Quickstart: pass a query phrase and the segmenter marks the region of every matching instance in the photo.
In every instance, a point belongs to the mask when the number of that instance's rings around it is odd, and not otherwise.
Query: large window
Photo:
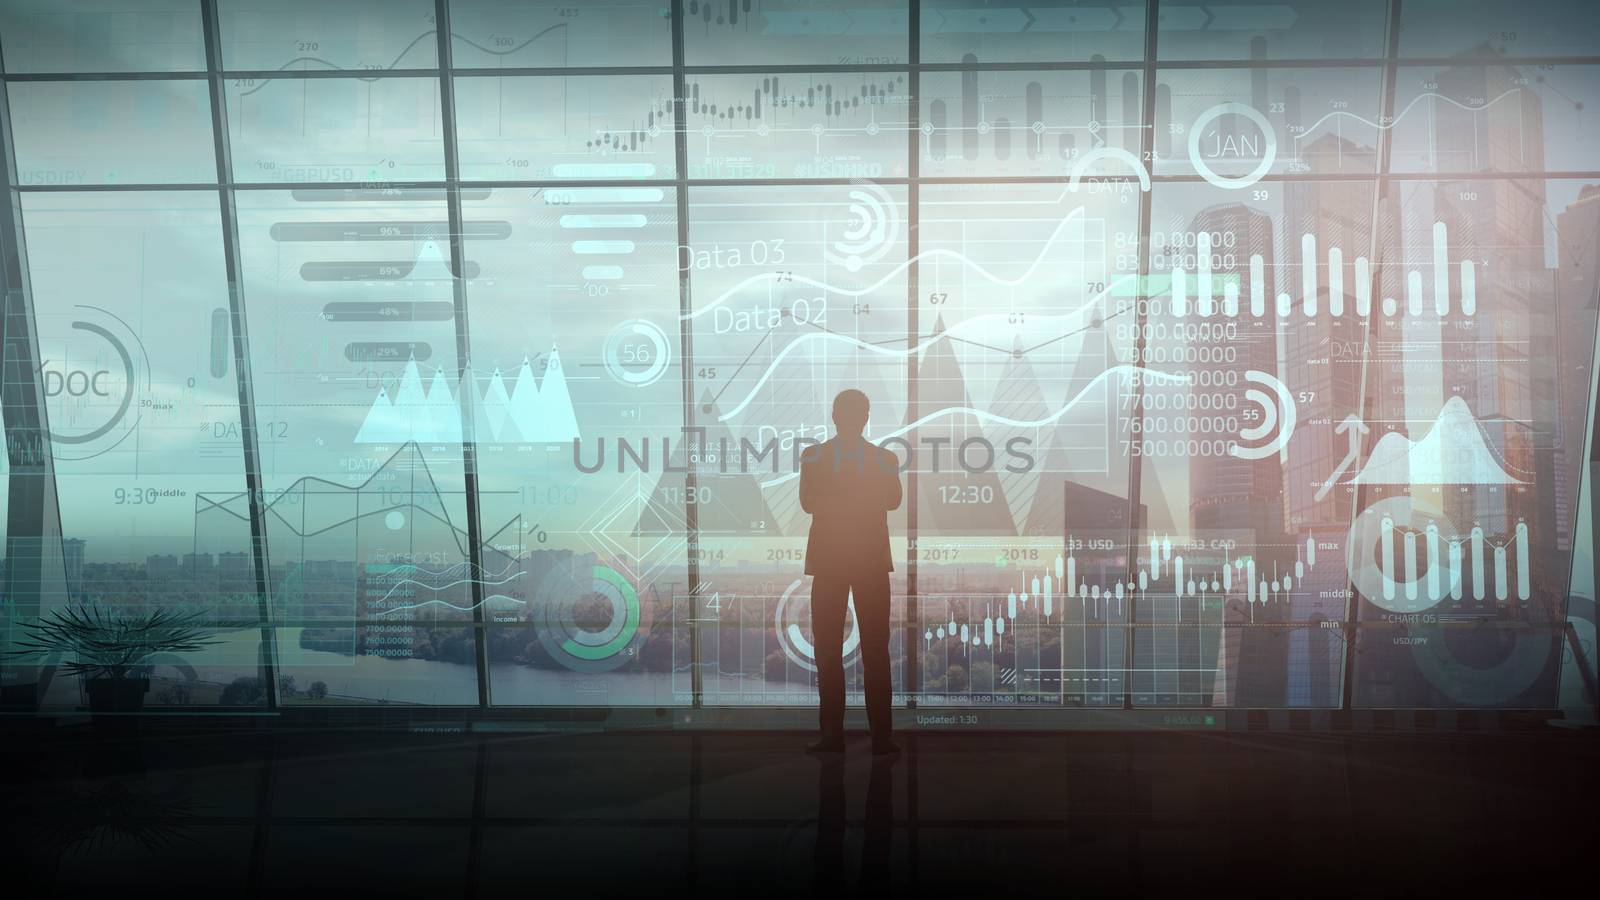
[[[0,43],[32,304],[57,479],[66,603],[203,609],[221,640],[206,653],[163,661],[158,703],[491,705],[514,707],[787,707],[813,703],[815,669],[795,460],[828,434],[831,397],[854,386],[873,400],[867,435],[901,455],[906,501],[893,515],[895,700],[967,722],[1064,724],[1074,708],[1219,709],[1556,706],[1592,404],[1600,241],[1600,163],[1586,138],[1600,89],[1600,10],[1587,3],[1202,3],[1185,0],[695,0],[578,2],[0,1]]]

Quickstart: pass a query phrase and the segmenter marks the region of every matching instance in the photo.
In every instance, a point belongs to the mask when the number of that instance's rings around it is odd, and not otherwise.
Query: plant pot
[[[91,678],[84,683],[88,694],[90,711],[97,713],[128,713],[141,711],[144,704],[144,696],[149,690],[150,682],[149,678]]]
[[[38,697],[38,685],[34,682],[0,686],[0,707],[11,709],[37,710],[39,706]]]

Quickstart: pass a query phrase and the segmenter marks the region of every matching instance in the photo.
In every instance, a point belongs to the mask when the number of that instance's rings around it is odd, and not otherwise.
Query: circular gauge
[[[559,568],[547,575],[536,594],[535,620],[541,644],[552,657],[569,669],[582,672],[599,672],[611,670],[636,658],[638,642],[644,633],[646,612],[634,587],[620,574],[605,566],[570,565]]]
[[[604,348],[604,363],[607,371],[617,382],[640,387],[648,385],[660,379],[666,372],[671,360],[671,345],[662,329],[649,320],[633,319],[621,323],[608,335]]]
[[[809,671],[816,672],[815,646],[801,626],[800,610],[809,606],[803,602],[806,598],[795,598],[796,591],[802,583],[802,579],[795,579],[784,592],[775,606],[774,624],[779,644],[787,658]],[[858,622],[855,615],[852,598],[849,602],[848,612],[849,632],[842,647],[846,668],[850,665],[850,655],[859,648],[861,638]]]

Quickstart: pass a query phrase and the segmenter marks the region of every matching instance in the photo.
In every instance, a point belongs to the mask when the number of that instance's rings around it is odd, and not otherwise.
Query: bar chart
[[[1321,298],[1326,292],[1326,313],[1334,318],[1353,314],[1366,319],[1373,314],[1374,267],[1367,256],[1356,256],[1348,269],[1341,247],[1327,247],[1325,259],[1319,259],[1316,235],[1307,233],[1301,236],[1301,288],[1298,305],[1306,318],[1319,316],[1323,312]],[[1406,316],[1421,317],[1430,314],[1443,318],[1457,308],[1465,317],[1477,314],[1476,267],[1470,258],[1451,264],[1448,246],[1448,228],[1444,222],[1435,222],[1432,229],[1432,259],[1427,282],[1421,269],[1407,271],[1403,308]],[[1238,279],[1223,277],[1215,272],[1212,232],[1196,231],[1195,271],[1182,267],[1173,268],[1170,275],[1172,310],[1175,317],[1221,315],[1234,318],[1241,315]],[[1267,317],[1272,309],[1280,319],[1294,314],[1297,298],[1284,291],[1269,299],[1265,286],[1266,261],[1260,253],[1249,257],[1249,315],[1259,318]],[[1378,306],[1382,315],[1393,318],[1402,312],[1401,298],[1382,297]],[[1456,269],[1457,292],[1453,298],[1451,288],[1452,267]],[[1353,306],[1347,306],[1347,283],[1353,291]]]
[[[1442,537],[1436,523],[1430,522],[1421,534],[1414,530],[1397,528],[1394,518],[1385,515],[1380,523],[1379,559],[1383,574],[1382,593],[1385,601],[1395,601],[1402,593],[1407,601],[1462,601],[1466,593],[1466,566],[1470,566],[1473,600],[1482,602],[1490,593],[1489,568],[1492,563],[1492,594],[1495,601],[1504,602],[1511,597],[1512,575],[1509,562],[1515,558],[1515,591],[1518,601],[1531,598],[1529,531],[1526,522],[1519,522],[1511,539],[1501,544],[1487,538],[1482,527],[1474,526],[1466,537]],[[1398,543],[1401,569],[1397,573],[1395,556]],[[1419,565],[1426,567],[1419,576]],[[1425,554],[1419,564],[1419,553]]]
[[[1032,618],[1051,623],[1071,604],[1085,621],[1125,615],[1124,600],[1137,595],[1161,594],[1181,598],[1224,597],[1242,589],[1252,621],[1257,607],[1284,596],[1316,566],[1317,548],[1313,536],[1297,546],[1295,562],[1280,572],[1275,565],[1270,568],[1250,555],[1231,559],[1209,571],[1186,565],[1182,539],[1175,541],[1169,536],[1151,536],[1145,558],[1132,579],[1090,582],[1072,549],[1054,558],[1053,565],[1038,571],[1019,573],[1020,586],[1008,592],[1000,609],[997,603],[987,604],[982,618],[961,622],[952,615],[947,622],[924,629],[925,646],[952,636],[965,647],[997,647],[1020,619]],[[1068,547],[1075,546],[1069,535]]]

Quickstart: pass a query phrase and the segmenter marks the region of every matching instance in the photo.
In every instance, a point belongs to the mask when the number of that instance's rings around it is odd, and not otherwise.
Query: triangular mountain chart
[[[725,415],[737,423],[748,412],[758,409],[761,422],[793,423],[793,428],[780,434],[773,428],[743,430],[743,436],[759,451],[775,438],[779,439],[776,470],[771,456],[757,462],[751,453],[751,474],[759,474],[768,505],[785,534],[806,534],[811,518],[799,508],[794,440],[821,441],[831,436],[830,410],[834,395],[849,387],[866,393],[872,406],[867,433],[868,438],[890,431],[903,420],[905,358],[839,350],[837,344],[806,342],[803,351],[786,356],[782,362],[782,377],[771,377],[773,370],[751,374],[746,381],[724,386],[715,396],[727,395],[737,413],[715,415],[713,420]],[[712,415],[703,400],[695,415],[702,418]],[[758,380],[757,396],[751,398],[746,382]],[[891,445],[891,450],[903,456],[903,449]],[[739,459],[736,450],[731,465],[736,466]]]
[[[696,413],[696,424],[704,427],[705,443],[702,447],[696,438],[682,436],[673,442],[669,468],[683,470],[692,451],[702,460],[694,464],[696,472],[698,528],[702,536],[732,535],[745,536],[781,536],[783,532],[779,521],[768,505],[760,485],[761,471],[739,472],[738,440],[719,420],[717,403],[709,392],[704,392]],[[663,471],[647,503],[641,510],[634,532],[634,536],[681,532],[684,528],[683,499],[687,482],[684,471]],[[661,449],[652,441],[650,460],[653,468],[661,465]],[[721,472],[720,454],[725,440],[728,456],[726,473]]]
[[[418,250],[414,263],[404,280],[416,282],[428,282],[449,281],[454,277],[436,238],[430,237],[423,242]]]
[[[831,421],[831,402],[839,391],[849,388],[860,390],[868,396],[871,408],[865,436],[876,443],[882,440],[876,436],[892,432],[904,418],[904,359],[898,357],[886,366],[880,358],[859,354],[845,361],[832,360],[819,387],[796,380],[795,388],[799,393],[793,406],[774,408],[771,418],[776,421],[799,421],[822,427],[807,430],[806,438],[819,441],[832,438],[836,432]],[[786,535],[803,536],[809,532],[813,517],[799,508],[798,496],[799,479],[783,477],[796,472],[796,449],[792,446],[784,448],[780,442],[778,475],[773,475],[769,463],[762,463],[763,481],[779,480],[778,484],[764,488],[769,505],[778,516]],[[887,447],[904,465],[906,452],[903,446],[893,443]],[[883,376],[885,370],[899,375],[893,386]]]
[[[1048,417],[1049,411],[1032,364],[1022,349],[1022,341],[1020,335],[1014,340],[1013,352],[999,378],[990,408],[996,414],[1020,421],[1040,421]],[[1034,466],[1027,472],[1012,472],[1005,468],[1005,462],[997,462],[999,480],[1015,519],[1021,519],[1034,503],[1036,492],[1040,484],[1041,438],[1051,430],[1047,427],[1026,428],[1000,425],[989,429],[1000,460],[1011,461],[1005,447],[1014,439],[1023,438],[1030,443],[1018,446],[1034,457]],[[1019,531],[1025,526],[1025,520],[1014,522]]]
[[[495,369],[487,380],[483,395],[472,405],[473,439],[480,442],[498,442],[500,436],[510,434],[507,429],[510,410],[510,397],[501,370]],[[469,367],[465,372],[467,383],[479,384],[479,375]]]
[[[1161,466],[1148,464],[1141,467],[1141,505],[1144,509],[1144,522],[1142,526],[1146,532],[1154,530],[1177,532],[1189,526],[1187,518],[1180,520],[1171,503],[1169,495],[1161,483]],[[1189,515],[1185,509],[1184,514]]]
[[[948,340],[933,340],[918,363],[918,383],[921,390],[917,411],[918,421],[947,410],[916,429],[918,485],[918,533],[925,535],[1014,535],[1016,531],[1007,499],[995,469],[1002,467],[1003,447],[995,444],[995,460],[990,467],[970,474],[961,467],[955,455],[963,441],[977,437],[988,437],[972,415],[954,410],[969,410],[973,408],[958,361]],[[930,438],[947,442],[939,445],[939,472],[932,472],[934,447],[927,442]],[[933,326],[936,336],[946,330],[942,317]]]
[[[580,436],[575,411],[558,351],[552,348],[545,365],[542,385],[536,377],[531,363],[525,359],[510,390],[500,370],[494,371],[473,407],[475,440],[487,443],[569,443]],[[410,360],[392,396],[387,389],[380,390],[358,432],[355,443],[396,444],[412,441],[419,443],[459,442],[462,438],[461,409],[442,368],[435,371],[426,390],[416,360]],[[466,382],[476,386],[475,375]]]
[[[490,439],[496,442],[519,443],[567,443],[580,437],[566,376],[558,351],[553,346],[544,369],[542,383],[536,382],[531,362],[525,360],[519,370],[513,385],[508,394],[498,372],[491,377],[485,398],[506,398],[506,417],[499,432],[490,431]]]
[[[1107,434],[1108,410],[1115,391],[1125,386],[1124,379],[1112,379],[1095,388],[1072,409],[1041,433],[1032,451],[1035,459],[1036,486],[1021,533],[1038,536],[1061,536],[1066,517],[1063,483],[1069,481],[1109,494],[1127,496],[1127,461],[1119,457],[1120,466],[1110,465],[1111,450]],[[1106,327],[1100,327],[1083,335],[1075,363],[1058,403],[1063,405],[1076,397],[1115,361]]]
[[[460,442],[462,436],[459,409],[441,370],[436,370],[430,387],[425,390],[417,362],[413,359],[408,361],[392,396],[387,388],[380,389],[355,438],[355,443],[384,444]]]
[[[1369,458],[1351,483],[1378,484],[1520,484],[1524,482],[1508,473],[1497,460],[1484,438],[1476,418],[1464,399],[1454,395],[1443,406],[1423,437],[1415,442],[1399,431],[1387,433],[1378,442]]]

